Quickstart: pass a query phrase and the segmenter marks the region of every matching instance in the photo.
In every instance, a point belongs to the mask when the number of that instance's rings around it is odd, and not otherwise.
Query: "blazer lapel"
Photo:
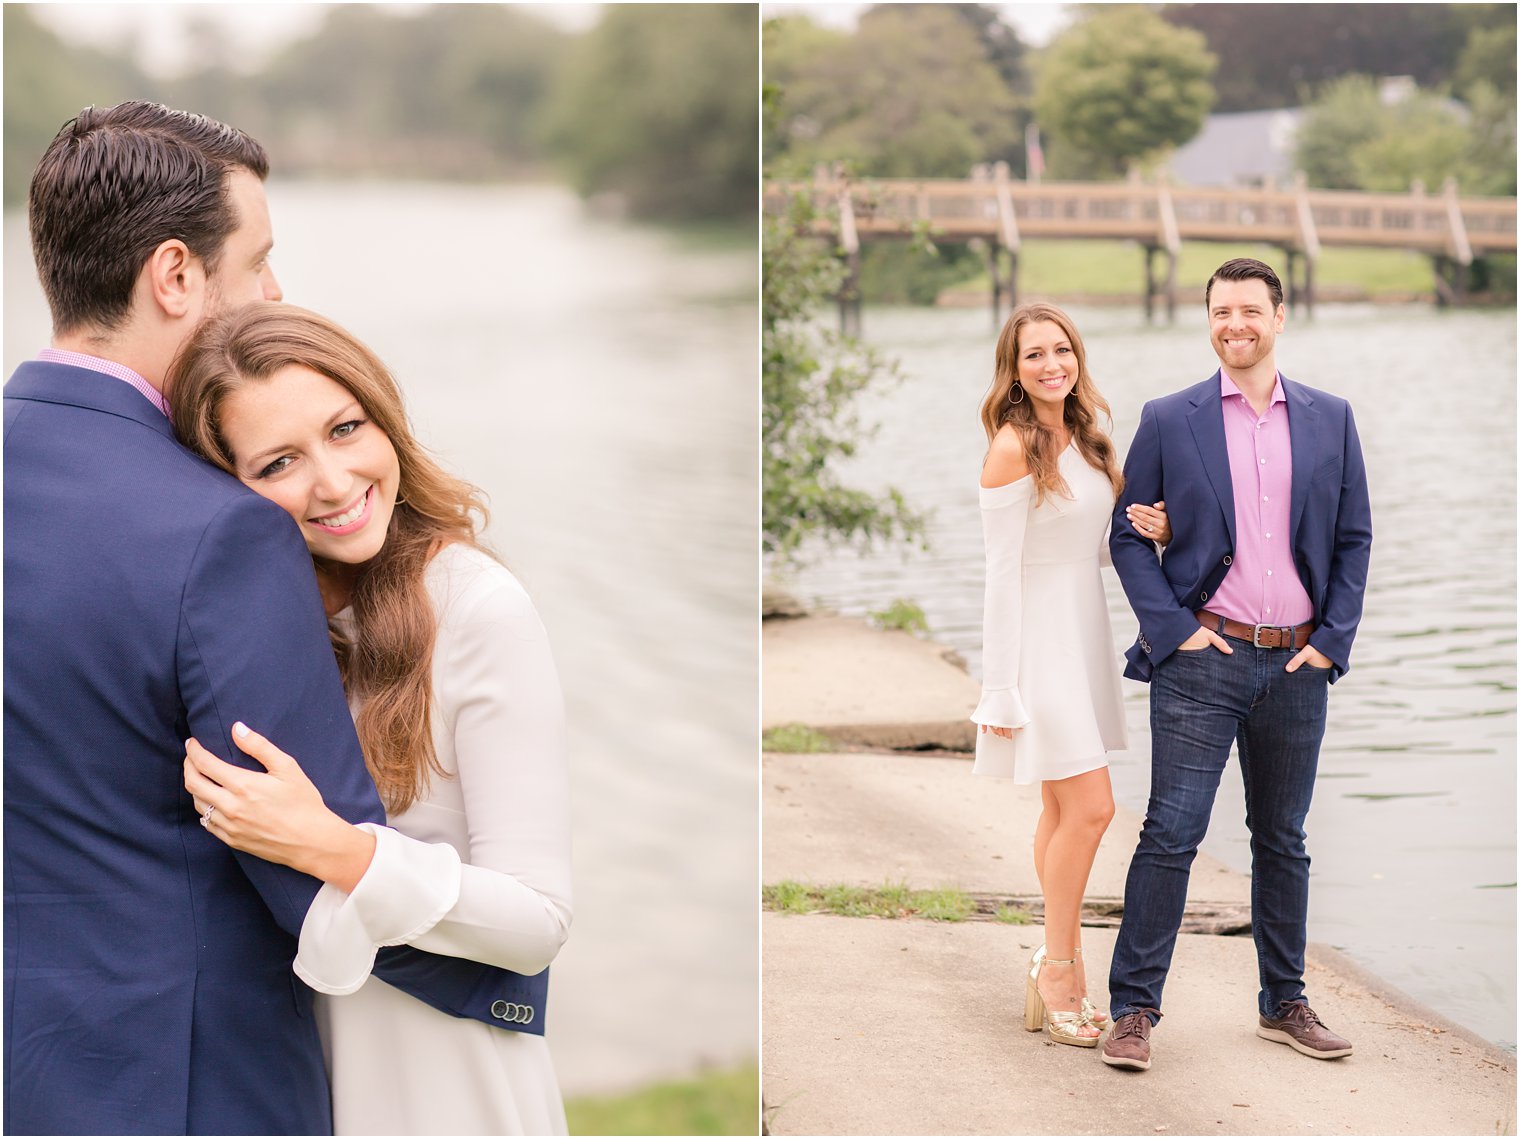
[[[1289,541],[1294,541],[1303,515],[1310,484],[1315,471],[1315,463],[1320,454],[1320,415],[1315,408],[1313,398],[1299,385],[1281,376],[1282,385],[1288,408],[1292,465]]]
[[[1217,370],[1213,377],[1203,385],[1193,400],[1194,408],[1186,416],[1215,495],[1225,518],[1231,548],[1235,545],[1236,536],[1233,489],[1228,453],[1225,439],[1220,391],[1220,377]]]

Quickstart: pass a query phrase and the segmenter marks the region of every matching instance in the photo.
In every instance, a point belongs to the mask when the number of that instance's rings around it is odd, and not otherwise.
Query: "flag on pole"
[[[1040,142],[1039,127],[1032,122],[1026,125],[1025,137],[1026,153],[1026,180],[1037,184],[1045,169],[1045,162]]]

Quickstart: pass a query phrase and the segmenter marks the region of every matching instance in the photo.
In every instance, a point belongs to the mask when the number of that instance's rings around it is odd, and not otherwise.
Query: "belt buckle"
[[[1263,645],[1259,638],[1263,629],[1276,631],[1287,635],[1288,648],[1293,648],[1296,637],[1295,627],[1264,625],[1259,624],[1252,627],[1252,646],[1260,648],[1272,646]],[[1286,646],[1279,644],[1279,648]]]

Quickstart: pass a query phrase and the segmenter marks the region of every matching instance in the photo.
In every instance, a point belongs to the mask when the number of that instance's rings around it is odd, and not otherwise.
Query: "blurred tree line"
[[[746,4],[608,6],[597,25],[583,33],[564,32],[527,8],[504,4],[442,4],[400,9],[358,4],[334,4],[317,33],[288,45],[255,71],[241,66],[242,48],[215,19],[201,15],[190,28],[197,67],[171,79],[147,74],[126,47],[108,52],[68,43],[35,18],[30,5],[5,5],[4,192],[8,207],[23,202],[34,163],[59,127],[83,106],[143,97],[204,113],[242,127],[266,145],[278,174],[478,180],[562,176],[584,194],[619,194],[635,216],[668,220],[753,218],[756,208],[757,8]]]

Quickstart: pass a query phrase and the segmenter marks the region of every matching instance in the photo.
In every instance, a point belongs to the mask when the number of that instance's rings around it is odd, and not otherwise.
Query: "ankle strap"
[[[1043,959],[1045,964],[1064,965],[1076,965],[1076,959],[1055,959],[1047,956]]]

